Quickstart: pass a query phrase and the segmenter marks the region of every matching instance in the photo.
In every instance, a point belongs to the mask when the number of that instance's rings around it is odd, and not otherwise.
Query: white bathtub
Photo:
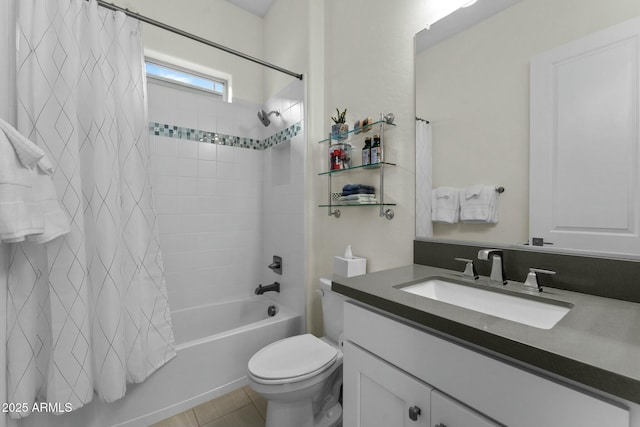
[[[75,426],[98,427],[145,427],[247,384],[246,371],[248,360],[257,350],[274,341],[301,333],[301,316],[280,307],[274,318],[267,315],[268,305],[276,305],[266,295],[190,308],[173,312],[172,316],[177,353],[175,358],[140,384],[129,385],[126,396],[119,401],[109,404],[95,400],[81,409],[68,414],[58,416],[34,414],[21,421],[19,426],[32,427],[44,426],[57,427]]]

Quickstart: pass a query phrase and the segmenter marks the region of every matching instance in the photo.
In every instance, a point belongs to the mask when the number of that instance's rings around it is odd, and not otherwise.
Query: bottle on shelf
[[[380,144],[380,136],[378,135],[374,135],[373,138],[373,144],[371,145],[370,154],[370,163],[368,164],[374,164],[378,163],[382,161],[382,148]]]
[[[330,170],[336,170],[347,169],[351,168],[351,159],[352,145],[344,143],[342,144],[337,144],[330,146],[329,153],[329,162]]]
[[[366,136],[365,140],[365,144],[362,150],[362,165],[365,166],[370,164],[371,160],[371,138]]]

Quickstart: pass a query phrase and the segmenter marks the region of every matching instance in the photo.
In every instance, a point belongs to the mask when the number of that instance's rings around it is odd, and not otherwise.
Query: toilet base
[[[314,423],[314,427],[338,427],[342,426],[342,407],[340,403],[336,403],[334,406],[327,410],[323,411],[315,417]]]
[[[311,399],[307,401],[287,402],[268,400],[266,422],[265,427],[314,427],[312,407]]]

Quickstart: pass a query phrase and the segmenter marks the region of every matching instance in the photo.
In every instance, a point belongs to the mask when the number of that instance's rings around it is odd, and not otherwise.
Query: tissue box
[[[349,277],[365,274],[366,272],[366,258],[355,257],[350,259],[338,256],[334,256],[334,273],[342,276]]]

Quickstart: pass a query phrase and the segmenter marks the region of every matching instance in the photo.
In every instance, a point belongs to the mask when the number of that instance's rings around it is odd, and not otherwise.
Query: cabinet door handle
[[[443,423],[439,423],[434,426],[435,427],[448,427]]]
[[[421,415],[421,410],[419,407],[415,406],[409,408],[409,418],[413,421],[417,421],[419,415]]]

